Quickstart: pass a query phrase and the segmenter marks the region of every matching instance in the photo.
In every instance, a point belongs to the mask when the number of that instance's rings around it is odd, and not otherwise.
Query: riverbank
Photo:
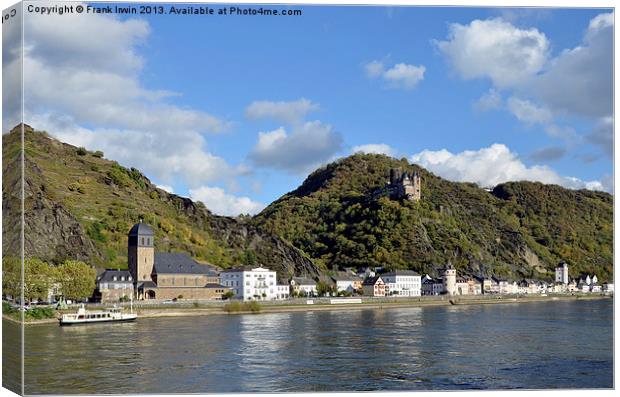
[[[204,307],[199,304],[194,304],[190,306],[179,306],[171,305],[167,307],[160,305],[136,305],[134,311],[138,313],[139,318],[155,318],[197,316],[251,314],[293,312],[332,311],[371,309],[386,309],[437,306],[464,305],[481,305],[504,304],[556,301],[581,300],[613,299],[613,295],[578,295],[551,295],[547,296],[537,295],[524,295],[512,296],[508,295],[496,296],[475,296],[399,298],[380,298],[368,299],[359,303],[345,303],[331,304],[329,299],[317,300],[310,300],[314,304],[309,304],[305,302],[271,302],[262,304],[259,311],[240,311],[228,312],[224,310],[224,303],[210,304]],[[59,322],[56,316],[55,318],[30,320],[23,323],[27,325],[50,324]],[[19,319],[3,314],[3,318],[13,322],[20,323]],[[57,312],[58,317],[64,312],[73,312],[73,310]]]

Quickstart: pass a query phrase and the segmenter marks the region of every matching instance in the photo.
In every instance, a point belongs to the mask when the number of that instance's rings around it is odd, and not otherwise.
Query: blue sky
[[[46,17],[26,14],[26,121],[70,143],[104,150],[106,157],[140,169],[157,184],[202,201],[217,214],[254,213],[295,187],[316,167],[358,150],[405,157],[448,179],[490,186],[508,180],[538,180],[570,187],[612,191],[612,53],[613,15],[602,9],[500,9],[466,8],[296,6],[304,15],[291,17],[151,16],[145,18],[92,15]],[[67,76],[62,84],[40,87],[47,76]],[[11,123],[10,114],[2,121],[5,132]]]

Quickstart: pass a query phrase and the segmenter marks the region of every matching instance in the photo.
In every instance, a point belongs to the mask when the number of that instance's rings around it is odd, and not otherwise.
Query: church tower
[[[144,281],[152,281],[151,274],[153,270],[154,262],[154,234],[152,228],[141,221],[134,225],[131,229],[128,235],[128,266],[131,274],[136,283]]]

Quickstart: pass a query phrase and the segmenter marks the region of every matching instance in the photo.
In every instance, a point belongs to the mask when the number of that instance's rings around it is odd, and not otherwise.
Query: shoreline
[[[580,300],[613,299],[613,295],[598,295],[594,296],[582,295],[573,295],[567,296],[553,295],[551,296],[494,296],[490,297],[474,296],[443,297],[442,299],[418,298],[413,299],[405,298],[401,301],[385,301],[344,304],[319,303],[310,305],[301,303],[277,304],[262,305],[260,312],[243,311],[233,312],[226,312],[222,306],[217,306],[205,308],[195,307],[173,307],[164,309],[160,308],[138,308],[136,312],[140,318],[190,317],[199,316],[224,315],[245,315],[249,314],[256,315],[274,313],[351,310],[374,309],[388,309],[423,307],[502,304]],[[24,321],[23,325],[38,325],[58,323],[58,318],[45,319]],[[2,318],[17,324],[22,324],[21,321],[3,313]]]

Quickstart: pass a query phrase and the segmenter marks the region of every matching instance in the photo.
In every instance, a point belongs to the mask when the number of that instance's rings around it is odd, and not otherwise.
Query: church
[[[152,228],[147,224],[140,221],[131,228],[128,235],[128,262],[129,272],[134,282],[135,297],[139,300],[162,299],[220,299],[230,289],[221,285],[219,275],[213,266],[200,264],[184,253],[156,253],[154,247],[154,233]]]

